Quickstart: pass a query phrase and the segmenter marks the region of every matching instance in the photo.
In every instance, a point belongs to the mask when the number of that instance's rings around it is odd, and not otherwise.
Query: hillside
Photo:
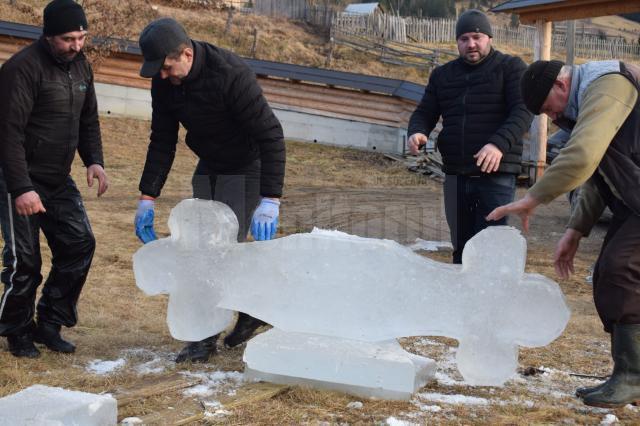
[[[166,1],[160,4],[144,0],[95,0],[87,3],[90,31],[95,35],[95,22],[114,22],[115,15],[117,23],[110,26],[101,26],[99,35],[115,35],[137,41],[138,34],[150,20],[166,16],[173,17],[183,24],[192,38],[207,41],[231,50],[243,56],[250,56],[256,29],[258,36],[255,58],[324,68],[330,45],[328,35],[302,22],[261,16],[236,12],[233,16],[230,31],[225,33],[228,16],[228,12],[202,7],[176,7],[171,5],[184,3],[179,1]],[[406,80],[421,83],[426,82],[426,72],[411,68],[382,64],[373,56],[357,52],[345,47],[336,47],[332,54],[331,69]],[[41,11],[47,0],[16,0],[17,6],[10,6],[7,1],[0,2],[0,19],[10,21],[41,26]],[[104,1],[108,6],[108,10],[104,13],[105,7],[99,8]],[[112,27],[117,27],[120,31],[114,32]],[[100,15],[107,15],[107,19],[102,19]],[[98,8],[99,12],[91,12]]]

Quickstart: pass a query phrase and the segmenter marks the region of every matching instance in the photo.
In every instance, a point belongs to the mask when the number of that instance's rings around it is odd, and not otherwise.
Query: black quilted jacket
[[[143,194],[158,197],[174,160],[179,124],[183,125],[186,130],[186,145],[215,173],[231,173],[257,160],[261,159],[261,195],[279,197],[282,193],[285,164],[285,149],[282,127],[265,99],[252,70],[235,54],[204,42],[193,41],[194,51],[194,62],[190,72],[181,85],[174,85],[158,76],[153,78],[151,91],[153,111],[150,141],[146,162],[139,187]]]

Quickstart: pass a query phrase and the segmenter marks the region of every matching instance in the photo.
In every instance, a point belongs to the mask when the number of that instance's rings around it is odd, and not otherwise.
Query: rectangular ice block
[[[304,385],[340,391],[360,396],[400,400],[408,400],[415,391],[435,378],[435,361],[405,351],[395,340],[375,343],[301,333],[288,333],[275,328],[257,336],[248,342],[244,355],[244,360],[246,364],[245,377],[250,380],[255,379],[284,384]]]
[[[100,395],[41,385],[34,385],[21,391],[0,399],[0,426],[7,426],[37,426],[109,426],[117,424],[117,402],[111,395]]]

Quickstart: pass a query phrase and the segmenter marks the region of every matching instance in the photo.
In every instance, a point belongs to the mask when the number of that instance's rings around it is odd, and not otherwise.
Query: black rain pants
[[[4,293],[0,302],[0,336],[20,334],[31,331],[34,326],[34,308],[37,289],[42,281],[41,269],[42,263],[40,248],[40,229],[44,233],[52,254],[52,265],[37,305],[37,316],[39,321],[71,327],[77,323],[77,303],[88,274],[95,249],[95,239],[79,192],[72,178],[68,177],[65,183],[53,191],[36,189],[47,212],[29,216],[20,216],[15,212],[14,201],[7,191],[3,175],[0,170],[0,220],[4,242],[3,257],[3,268],[0,278],[4,286]]]

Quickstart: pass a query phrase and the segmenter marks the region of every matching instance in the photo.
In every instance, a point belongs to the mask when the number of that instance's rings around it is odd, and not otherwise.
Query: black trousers
[[[606,332],[611,333],[615,323],[628,324],[640,324],[640,216],[634,215],[625,207],[618,206],[612,210],[614,214],[600,252],[593,274],[593,293],[595,305]]]
[[[37,289],[42,281],[41,269],[42,263],[39,238],[42,229],[52,254],[52,267],[45,283],[37,307],[37,320],[71,327],[77,323],[77,303],[91,264],[95,248],[95,241],[80,194],[70,176],[63,185],[51,191],[37,190],[47,212],[29,216],[21,216],[15,213],[14,201],[7,192],[4,176],[0,172],[0,219],[4,241],[3,258],[3,268],[0,278],[4,286],[4,293],[0,302],[0,335],[7,336],[31,331],[34,325],[34,307]]]
[[[260,201],[260,178],[261,166],[260,161],[257,160],[247,166],[233,171],[233,173],[217,173],[208,167],[205,162],[200,161],[195,170],[192,179],[193,198],[219,201],[229,206],[236,215],[239,223],[238,242],[245,242],[253,214]]]
[[[514,198],[516,178],[514,174],[500,173],[491,173],[478,176],[446,175],[444,185],[445,213],[449,227],[453,249],[453,264],[462,264],[462,254],[466,242],[483,229],[493,225],[507,225],[506,217],[498,221],[488,222],[484,218],[496,207],[512,202]]]

